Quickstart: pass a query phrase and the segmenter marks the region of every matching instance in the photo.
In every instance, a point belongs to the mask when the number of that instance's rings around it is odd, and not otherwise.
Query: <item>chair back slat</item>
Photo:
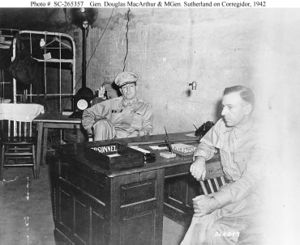
[[[0,181],[3,180],[3,169],[10,167],[32,167],[34,178],[38,178],[39,172],[39,164],[36,160],[35,151],[36,143],[36,127],[34,123],[32,123],[35,117],[44,112],[44,106],[36,104],[2,103],[0,106],[1,115],[0,124],[0,140],[1,144],[0,171]]]
[[[6,136],[11,137],[11,125],[10,121],[7,121],[8,127],[7,135],[8,133],[8,135]],[[3,132],[4,134],[6,133],[4,132]],[[5,127],[5,124],[4,125]],[[4,128],[4,130],[5,130],[5,129]]]
[[[28,136],[27,133],[27,129],[28,131],[27,126],[28,124],[24,122],[23,121],[24,125],[24,136],[27,137]]]
[[[207,195],[216,192],[220,189],[221,186],[225,185],[225,181],[224,176],[220,176],[218,177],[212,178],[204,180],[205,181],[200,181],[200,192],[201,192],[205,195]]]
[[[17,122],[17,126],[16,124],[17,128],[17,136],[22,136],[22,126],[23,122]]]
[[[30,122],[26,125],[28,125],[29,131],[29,137],[32,137],[32,122]]]
[[[205,185],[204,181],[200,181],[200,185],[202,190],[204,194],[204,195],[208,195],[208,191]]]
[[[18,137],[22,138],[31,137],[33,136],[32,122],[24,122],[12,120],[1,120],[1,138],[5,138]]]
[[[212,185],[211,179],[208,179],[207,181],[209,185],[211,192],[212,193],[214,193],[215,192]]]
[[[216,178],[213,179],[215,185],[216,185],[218,191],[220,187],[220,186]]]
[[[19,131],[18,130],[18,122],[14,120],[9,120],[9,124],[11,125],[11,137],[15,137],[17,136]]]
[[[225,186],[225,180],[223,176],[221,176],[220,178],[223,186],[224,184]]]

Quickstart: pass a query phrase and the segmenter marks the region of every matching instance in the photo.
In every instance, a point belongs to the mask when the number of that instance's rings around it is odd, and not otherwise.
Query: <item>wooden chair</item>
[[[10,104],[6,105],[0,105],[0,130],[1,150],[0,173],[0,180],[3,180],[3,174],[4,168],[11,167],[32,167],[34,179],[39,177],[39,164],[36,160],[36,136],[35,129],[32,125],[32,121],[35,116],[39,114],[44,110],[43,106],[35,104],[31,105],[27,104]]]
[[[7,120],[1,120],[1,129],[2,133],[1,142],[1,160],[0,179],[3,180],[3,172],[4,168],[9,167],[33,167],[33,174],[34,178],[38,178],[38,166],[36,160],[35,150],[36,140],[32,133],[32,122],[27,122]]]
[[[224,176],[220,176],[216,177],[210,178],[203,180],[205,181],[200,181],[200,190],[201,194],[207,195],[218,191],[219,190],[221,186],[225,185],[225,181]]]
[[[199,181],[200,183],[200,195],[205,194],[203,195],[207,195],[216,192],[220,189],[221,185],[222,186],[226,184],[223,171],[219,161],[214,161],[216,162],[210,162],[212,163],[206,165],[206,176],[205,180],[201,181]]]

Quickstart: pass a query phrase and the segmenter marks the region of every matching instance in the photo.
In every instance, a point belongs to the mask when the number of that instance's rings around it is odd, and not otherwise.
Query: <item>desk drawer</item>
[[[155,198],[155,180],[145,180],[147,181],[136,182],[138,183],[133,183],[121,186],[121,206],[148,200],[154,198]]]

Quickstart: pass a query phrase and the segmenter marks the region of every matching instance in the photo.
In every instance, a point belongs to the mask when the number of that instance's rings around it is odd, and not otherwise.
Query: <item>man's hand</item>
[[[192,175],[195,179],[199,181],[200,180],[204,180],[206,174],[205,159],[202,157],[197,157],[195,161],[192,164],[190,168],[190,171]]]
[[[218,204],[218,203],[214,197],[206,195],[201,195],[194,198],[193,198],[194,216],[200,217],[210,213],[217,209],[219,205]]]
[[[98,97],[104,99],[105,99],[105,94],[106,90],[104,86],[102,86],[97,90],[98,92]]]

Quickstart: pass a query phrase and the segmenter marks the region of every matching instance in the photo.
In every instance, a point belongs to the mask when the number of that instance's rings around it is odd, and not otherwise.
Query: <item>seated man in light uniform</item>
[[[262,197],[261,184],[264,182],[262,177],[265,152],[262,148],[259,128],[254,120],[252,112],[254,108],[254,94],[249,88],[242,86],[235,86],[224,89],[222,102],[222,117],[208,132],[201,140],[199,145],[194,154],[194,161],[190,167],[190,171],[194,178],[198,180],[204,180],[206,173],[205,162],[213,157],[217,149],[219,150],[221,162],[227,184],[226,184],[217,192],[207,195],[200,195],[193,199],[194,215],[190,226],[181,244],[186,245],[218,244],[222,245],[231,244],[250,244],[257,245],[261,236],[258,219],[261,213]]]
[[[120,72],[115,79],[115,83],[119,88],[122,96],[104,101],[84,110],[82,118],[82,125],[87,131],[89,135],[93,135],[95,141],[117,138],[121,138],[141,136],[150,134],[152,131],[152,113],[151,106],[136,97],[137,90],[136,85],[138,79],[137,75],[131,72]]]

